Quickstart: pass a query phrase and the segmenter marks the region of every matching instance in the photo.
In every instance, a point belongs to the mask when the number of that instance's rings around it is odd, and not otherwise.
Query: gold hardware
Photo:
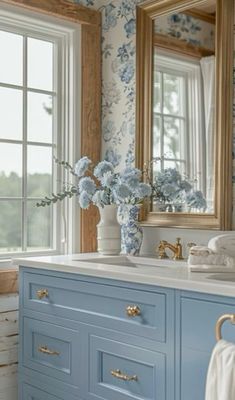
[[[138,381],[138,379],[137,375],[130,376],[122,373],[121,370],[117,369],[118,370],[111,370],[110,372],[112,376],[118,379],[120,379],[126,381]]]
[[[224,314],[217,320],[215,329],[216,339],[218,341],[222,339],[221,329],[224,322],[228,320],[230,320],[231,323],[235,325],[235,314]]]
[[[54,356],[59,356],[60,354],[59,352],[50,350],[46,347],[48,346],[40,346],[39,348],[38,346],[38,351],[44,354]]]
[[[37,296],[39,300],[40,298],[40,300],[44,298],[49,296],[49,293],[47,289],[39,289],[41,290],[37,290]]]
[[[141,311],[139,307],[137,306],[129,306],[126,308],[126,312],[129,318],[130,317],[135,317],[141,315]]]
[[[168,258],[165,251],[166,248],[170,249],[173,253],[174,254],[173,259],[176,260],[183,260],[182,252],[182,248],[181,239],[179,238],[176,239],[176,244],[174,245],[164,240],[160,241],[158,248],[158,252],[160,260],[161,259]]]

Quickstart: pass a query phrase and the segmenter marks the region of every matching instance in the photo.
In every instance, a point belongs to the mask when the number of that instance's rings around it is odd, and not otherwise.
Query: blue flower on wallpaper
[[[111,140],[115,132],[115,126],[114,121],[108,120],[103,123],[103,138],[105,142],[107,142]]]
[[[129,38],[136,33],[136,20],[132,18],[133,19],[130,19],[124,26],[124,30],[125,28],[127,38]]]
[[[130,61],[130,62],[119,69],[119,76],[122,82],[126,83],[127,85],[131,81],[134,75],[135,70],[134,63],[135,62]]]
[[[135,139],[129,144],[128,149],[126,155],[125,161],[126,165],[133,165],[135,161]]]
[[[116,105],[120,102],[121,98],[121,92],[119,87],[116,81],[114,79],[110,82],[104,82],[102,88],[102,108],[103,118],[104,118],[108,115],[113,113],[113,107],[116,103]]]
[[[102,27],[103,31],[106,32],[113,28],[117,25],[117,20],[118,16],[117,14],[118,12],[115,5],[111,2],[106,6],[104,6],[100,8],[100,10],[103,14],[103,18]]]
[[[122,158],[120,154],[117,151],[117,149],[114,149],[110,147],[110,148],[107,149],[105,155],[105,160],[112,163],[114,167],[117,167],[120,163]]]

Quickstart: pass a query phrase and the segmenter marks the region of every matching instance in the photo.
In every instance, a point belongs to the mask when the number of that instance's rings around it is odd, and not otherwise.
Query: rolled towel
[[[227,257],[226,255],[216,254],[210,254],[206,256],[203,256],[190,254],[188,258],[188,265],[222,265],[226,266],[227,264]]]
[[[220,254],[225,254],[231,257],[235,257],[235,233],[228,233],[230,234],[225,234],[217,236],[211,239],[208,244],[208,248],[209,248],[214,252]]]
[[[213,250],[212,250],[209,248],[205,246],[194,246],[192,247],[191,247],[189,251],[189,255],[193,255],[198,256],[205,257],[211,254],[213,254]]]

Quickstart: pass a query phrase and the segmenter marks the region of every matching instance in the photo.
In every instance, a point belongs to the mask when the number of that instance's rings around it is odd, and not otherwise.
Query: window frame
[[[54,121],[54,135],[57,131],[57,144],[56,158],[68,160],[72,165],[80,155],[80,149],[81,99],[81,29],[81,25],[66,21],[58,21],[54,18],[42,15],[38,19],[38,13],[22,10],[19,13],[18,7],[11,7],[11,10],[0,8],[0,19],[1,29],[21,35],[25,35],[39,39],[51,41],[55,43],[58,50],[58,54],[54,54],[57,60],[56,77],[54,78],[58,81],[57,102],[57,110],[61,120]],[[78,232],[79,222],[79,214],[76,209],[75,200],[73,199],[53,206],[53,218],[56,223],[56,233],[54,238],[53,249],[34,251],[29,251],[0,253],[0,261],[9,259],[14,256],[36,256],[62,254],[74,251],[78,249],[78,244],[75,240]],[[62,170],[53,164],[54,183],[66,181],[70,178],[68,172]],[[30,143],[25,141],[25,131],[20,142],[22,146],[26,146]],[[20,87],[22,91],[27,93],[27,89],[24,85],[26,81],[24,76],[23,86]],[[53,187],[53,191],[61,190],[61,185],[58,184]],[[0,84],[1,86],[17,88],[17,85]],[[23,191],[22,195],[19,199],[23,202],[25,191],[22,186]],[[24,164],[23,172],[25,175],[26,169]],[[74,101],[71,107],[71,103],[71,97]],[[36,90],[37,93],[46,91]],[[8,142],[15,143],[14,139]],[[22,212],[22,223],[24,217]],[[58,136],[60,136],[60,141],[58,141]],[[40,145],[40,143],[35,142],[35,144]],[[50,145],[53,149],[54,144]],[[28,162],[25,158],[24,163]],[[25,127],[26,121],[23,122]],[[61,62],[57,62],[60,58]]]
[[[179,76],[181,76],[186,79],[185,89],[186,93],[185,94],[186,101],[184,106],[186,118],[185,123],[185,162],[186,176],[189,176],[193,180],[197,179],[198,183],[196,186],[205,193],[205,175],[203,174],[204,168],[204,151],[205,149],[203,145],[204,127],[204,122],[202,113],[198,112],[198,115],[201,115],[201,118],[194,119],[194,110],[196,110],[203,101],[202,88],[202,80],[200,64],[198,60],[193,59],[190,61],[183,56],[177,55],[173,53],[171,56],[163,50],[158,50],[158,57],[159,55],[158,64],[155,64],[156,69],[164,73],[175,73]],[[195,154],[194,149],[199,145],[195,142],[197,137],[196,132],[199,132],[200,137],[202,138],[201,142],[200,151]],[[181,162],[183,159],[171,159],[172,160]],[[171,61],[170,68],[169,65],[169,57]],[[170,158],[164,158],[167,162]],[[201,173],[197,176],[198,171]],[[188,131],[190,135],[186,135]]]

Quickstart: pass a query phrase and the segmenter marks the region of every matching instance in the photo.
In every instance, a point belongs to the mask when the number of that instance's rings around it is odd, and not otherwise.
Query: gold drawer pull
[[[38,351],[44,354],[52,356],[59,356],[60,354],[59,352],[50,350],[46,347],[48,346],[40,346],[39,348],[38,346]]]
[[[37,298],[41,300],[42,299],[49,296],[49,293],[47,289],[39,289],[41,290],[37,290],[36,295],[37,293]]]
[[[138,379],[137,375],[130,376],[122,373],[119,369],[115,370],[111,370],[110,372],[112,376],[118,379],[120,379],[126,381],[138,381]]]
[[[139,307],[137,306],[129,306],[126,308],[126,312],[129,318],[130,317],[135,317],[141,315],[141,311]]]

